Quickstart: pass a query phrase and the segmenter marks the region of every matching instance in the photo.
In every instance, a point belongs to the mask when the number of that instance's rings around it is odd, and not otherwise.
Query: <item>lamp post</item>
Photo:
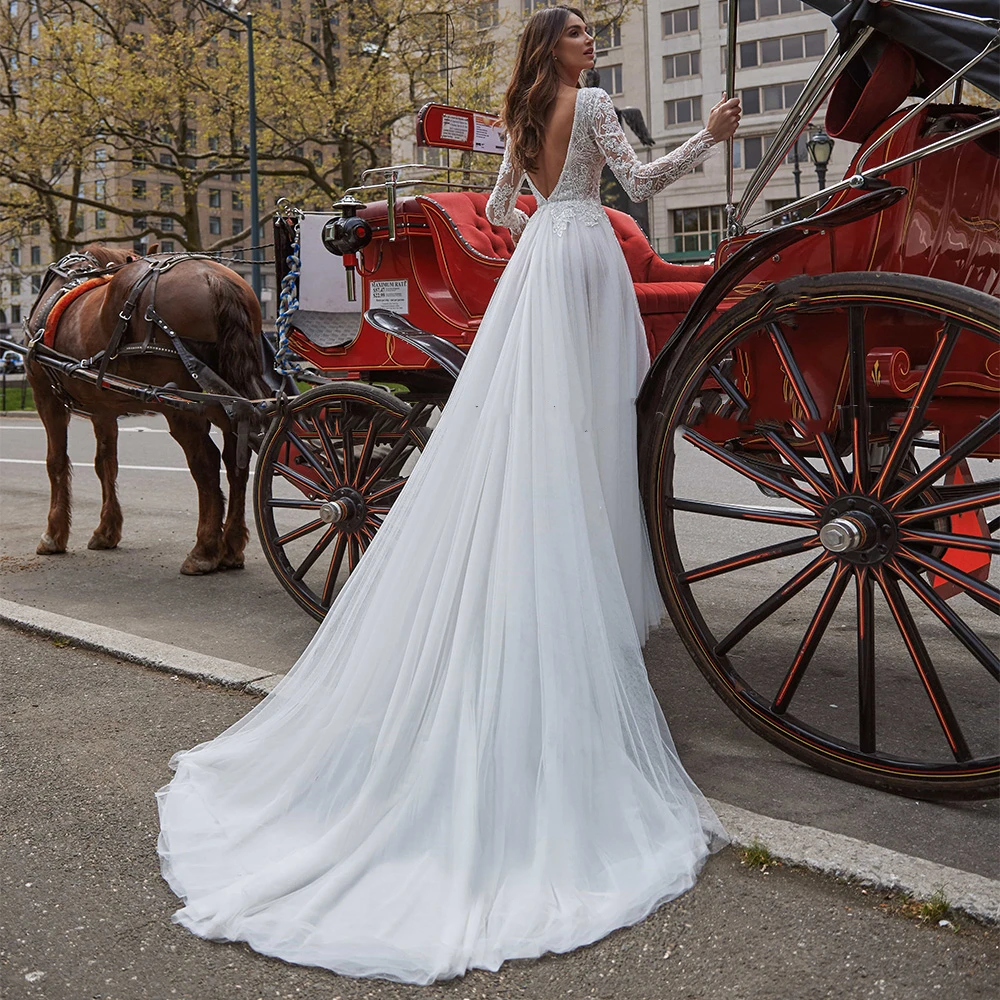
[[[236,9],[241,0],[229,0],[230,7],[212,0],[201,0],[209,7],[240,23],[247,31],[248,86],[250,199],[251,203],[251,286],[259,302],[262,294],[260,243],[261,230],[260,226],[257,163],[257,127],[253,25],[253,14],[249,12],[244,15],[239,14]]]
[[[820,190],[824,189],[827,167],[835,144],[833,139],[821,128],[808,139],[806,144],[809,156],[816,169]]]

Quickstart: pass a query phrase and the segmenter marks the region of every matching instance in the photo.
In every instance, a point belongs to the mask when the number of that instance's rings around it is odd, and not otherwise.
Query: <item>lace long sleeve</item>
[[[528,220],[527,214],[516,207],[516,200],[524,179],[524,172],[518,172],[512,164],[508,145],[505,151],[495,187],[488,200],[486,208],[486,217],[492,224],[509,228],[515,240],[521,235]]]
[[[625,136],[617,117],[612,100],[606,93],[601,92],[595,103],[593,126],[595,139],[608,164],[630,198],[637,203],[646,200],[691,170],[708,157],[716,141],[707,130],[700,131],[678,148],[649,163],[641,162]]]

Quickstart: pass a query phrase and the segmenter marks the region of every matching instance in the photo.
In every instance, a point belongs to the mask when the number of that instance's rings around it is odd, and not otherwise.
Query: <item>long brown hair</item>
[[[547,120],[559,89],[559,79],[552,53],[563,32],[569,16],[575,14],[586,22],[585,14],[575,7],[559,5],[538,10],[528,20],[520,38],[511,81],[505,94],[502,118],[512,159],[518,168],[529,171],[536,168]]]

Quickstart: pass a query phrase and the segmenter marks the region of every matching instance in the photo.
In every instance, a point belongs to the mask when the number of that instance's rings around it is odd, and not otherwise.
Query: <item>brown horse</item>
[[[248,469],[238,467],[236,433],[222,408],[216,405],[200,413],[139,400],[62,375],[29,360],[27,374],[47,437],[47,466],[51,491],[47,528],[36,550],[41,554],[65,553],[71,524],[71,466],[67,451],[67,430],[72,409],[85,413],[92,421],[97,442],[95,469],[101,483],[103,500],[99,523],[88,544],[89,549],[114,549],[121,539],[122,514],[116,493],[118,416],[152,410],[164,413],[172,436],[181,445],[198,490],[199,510],[196,543],[180,567],[183,574],[194,575],[242,567],[247,539],[245,504]],[[240,395],[257,399],[271,394],[263,380],[261,309],[250,287],[232,269],[204,258],[182,258],[144,286],[120,344],[142,343],[152,331],[151,342],[160,346],[156,353],[122,355],[109,370],[123,377],[158,386],[174,384],[181,389],[199,390],[177,355],[169,356],[169,337],[143,318],[155,297],[155,312]],[[70,273],[118,265],[111,280],[82,292],[61,313],[50,345],[61,354],[80,359],[90,358],[107,348],[133,285],[148,271],[152,262],[170,255],[137,258],[123,251],[95,246],[64,260],[63,271]],[[33,333],[53,292],[71,279],[57,275],[43,288],[28,320]],[[223,455],[229,483],[228,517],[220,484],[220,454],[209,433],[213,423],[223,430]]]

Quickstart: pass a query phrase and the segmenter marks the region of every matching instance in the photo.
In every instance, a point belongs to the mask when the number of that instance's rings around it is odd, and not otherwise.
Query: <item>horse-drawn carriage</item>
[[[641,489],[660,587],[675,629],[716,691],[749,727],[793,755],[831,773],[915,796],[972,797],[995,793],[1000,772],[996,743],[1000,663],[992,644],[1000,592],[987,581],[997,542],[1000,483],[987,464],[1000,456],[998,144],[1000,113],[960,103],[963,80],[998,99],[998,21],[980,0],[954,0],[944,9],[904,0],[861,1],[837,13],[839,33],[776,135],[738,205],[729,197],[728,230],[711,264],[681,267],[661,260],[630,216],[608,210],[635,284],[653,363],[637,401]],[[347,333],[311,334],[284,310],[280,353],[305,359],[315,387],[299,394],[287,376],[276,396],[243,404],[218,393],[234,421],[271,417],[267,433],[246,435],[258,449],[253,492],[258,533],[268,561],[295,601],[319,619],[379,528],[443,404],[514,245],[485,218],[486,196],[468,181],[417,194],[422,168],[395,164],[344,197],[322,240],[360,275],[363,314]],[[832,134],[860,144],[844,179],[780,211],[796,221],[774,226],[778,212],[750,218],[755,200],[826,97]],[[460,148],[490,134],[490,116],[432,107],[421,113],[423,141]],[[276,219],[276,253],[287,306],[294,297],[300,240],[309,220],[291,209]],[[57,368],[53,351],[35,350],[33,363]],[[729,53],[735,53],[736,2],[730,4]],[[367,205],[353,196],[376,190],[386,198]],[[172,389],[173,398],[189,406],[199,394]],[[522,195],[518,207],[531,214],[534,200]],[[835,13],[840,0],[815,3]]]

